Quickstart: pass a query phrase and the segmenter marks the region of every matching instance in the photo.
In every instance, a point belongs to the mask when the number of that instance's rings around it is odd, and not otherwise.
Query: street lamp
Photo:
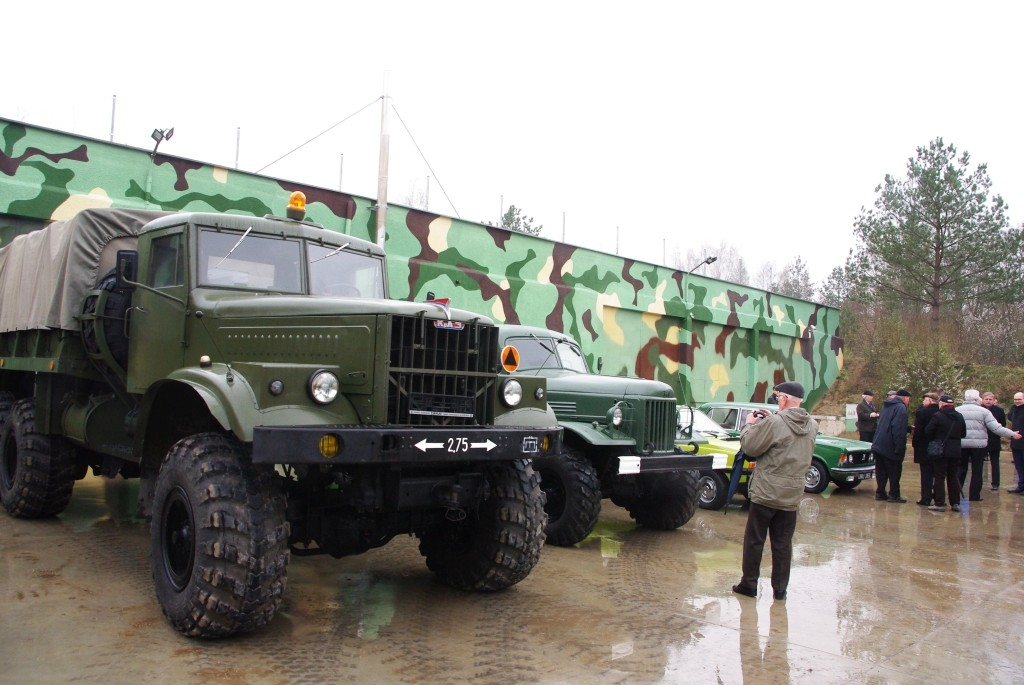
[[[711,264],[718,260],[716,256],[707,256],[704,260],[693,267],[687,272],[692,274],[695,270],[705,265]]]

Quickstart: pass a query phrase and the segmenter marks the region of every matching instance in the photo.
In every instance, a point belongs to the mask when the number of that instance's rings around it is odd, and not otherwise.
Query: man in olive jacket
[[[741,581],[732,588],[735,593],[755,598],[765,540],[770,535],[772,558],[771,582],[775,600],[786,600],[792,560],[792,540],[797,520],[797,512],[803,493],[806,474],[811,463],[818,425],[801,405],[804,394],[804,387],[798,382],[784,382],[774,387],[778,397],[779,413],[766,416],[757,412],[749,414],[741,433],[740,443],[747,460],[757,461],[748,490],[751,504],[745,529]]]

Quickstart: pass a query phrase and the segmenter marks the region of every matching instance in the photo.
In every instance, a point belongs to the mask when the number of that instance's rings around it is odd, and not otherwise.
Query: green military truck
[[[270,621],[281,603],[290,555],[327,554],[337,557],[364,552],[402,534],[415,534],[429,570],[453,588],[497,591],[525,579],[537,562],[544,539],[544,497],[530,459],[559,453],[561,430],[546,403],[544,379],[500,374],[497,331],[488,319],[435,302],[416,303],[388,300],[384,253],[378,246],[304,221],[304,198],[296,193],[285,217],[92,209],[17,237],[0,249],[0,498],[10,516],[25,518],[56,516],[68,505],[75,481],[92,473],[139,479],[139,514],[151,518],[151,557],[157,597],[172,626],[190,637],[218,637],[257,629]]]
[[[547,543],[569,547],[585,539],[596,525],[603,497],[626,509],[638,524],[652,529],[673,530],[685,524],[697,510],[699,470],[711,468],[713,457],[696,454],[696,445],[687,445],[694,450],[688,453],[676,446],[678,416],[676,398],[670,386],[662,382],[630,377],[606,376],[592,373],[579,343],[562,333],[538,327],[499,324],[503,368],[508,372],[546,377],[549,403],[564,431],[562,452],[534,459],[534,466],[541,476],[541,485],[546,495]]]

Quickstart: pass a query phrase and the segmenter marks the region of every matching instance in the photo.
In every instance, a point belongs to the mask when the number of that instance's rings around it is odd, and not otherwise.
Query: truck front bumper
[[[562,428],[556,426],[543,428],[510,426],[492,427],[448,427],[432,429],[405,427],[327,425],[323,426],[291,426],[255,427],[253,437],[253,462],[261,464],[337,464],[432,463],[478,461],[501,461],[549,456],[560,453]]]
[[[620,456],[618,475],[627,475],[692,470],[711,469],[714,462],[713,454],[690,454],[677,453],[645,456]]]

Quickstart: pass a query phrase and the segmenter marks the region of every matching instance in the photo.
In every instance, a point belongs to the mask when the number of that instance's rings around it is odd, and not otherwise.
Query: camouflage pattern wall
[[[842,340],[837,336],[838,310],[648,263],[396,205],[387,206],[386,225],[392,298],[425,300],[427,293],[450,298],[452,305],[486,315],[497,321],[545,326],[569,334],[581,342],[594,368],[600,362],[602,373],[659,379],[672,385],[682,403],[716,400],[763,400],[775,382],[797,379],[807,387],[810,407],[826,392],[842,368]],[[307,194],[307,218],[339,232],[375,240],[375,200],[235,170],[0,119],[0,247],[19,233],[71,215],[85,207],[103,206],[282,215],[291,191],[300,190]]]

